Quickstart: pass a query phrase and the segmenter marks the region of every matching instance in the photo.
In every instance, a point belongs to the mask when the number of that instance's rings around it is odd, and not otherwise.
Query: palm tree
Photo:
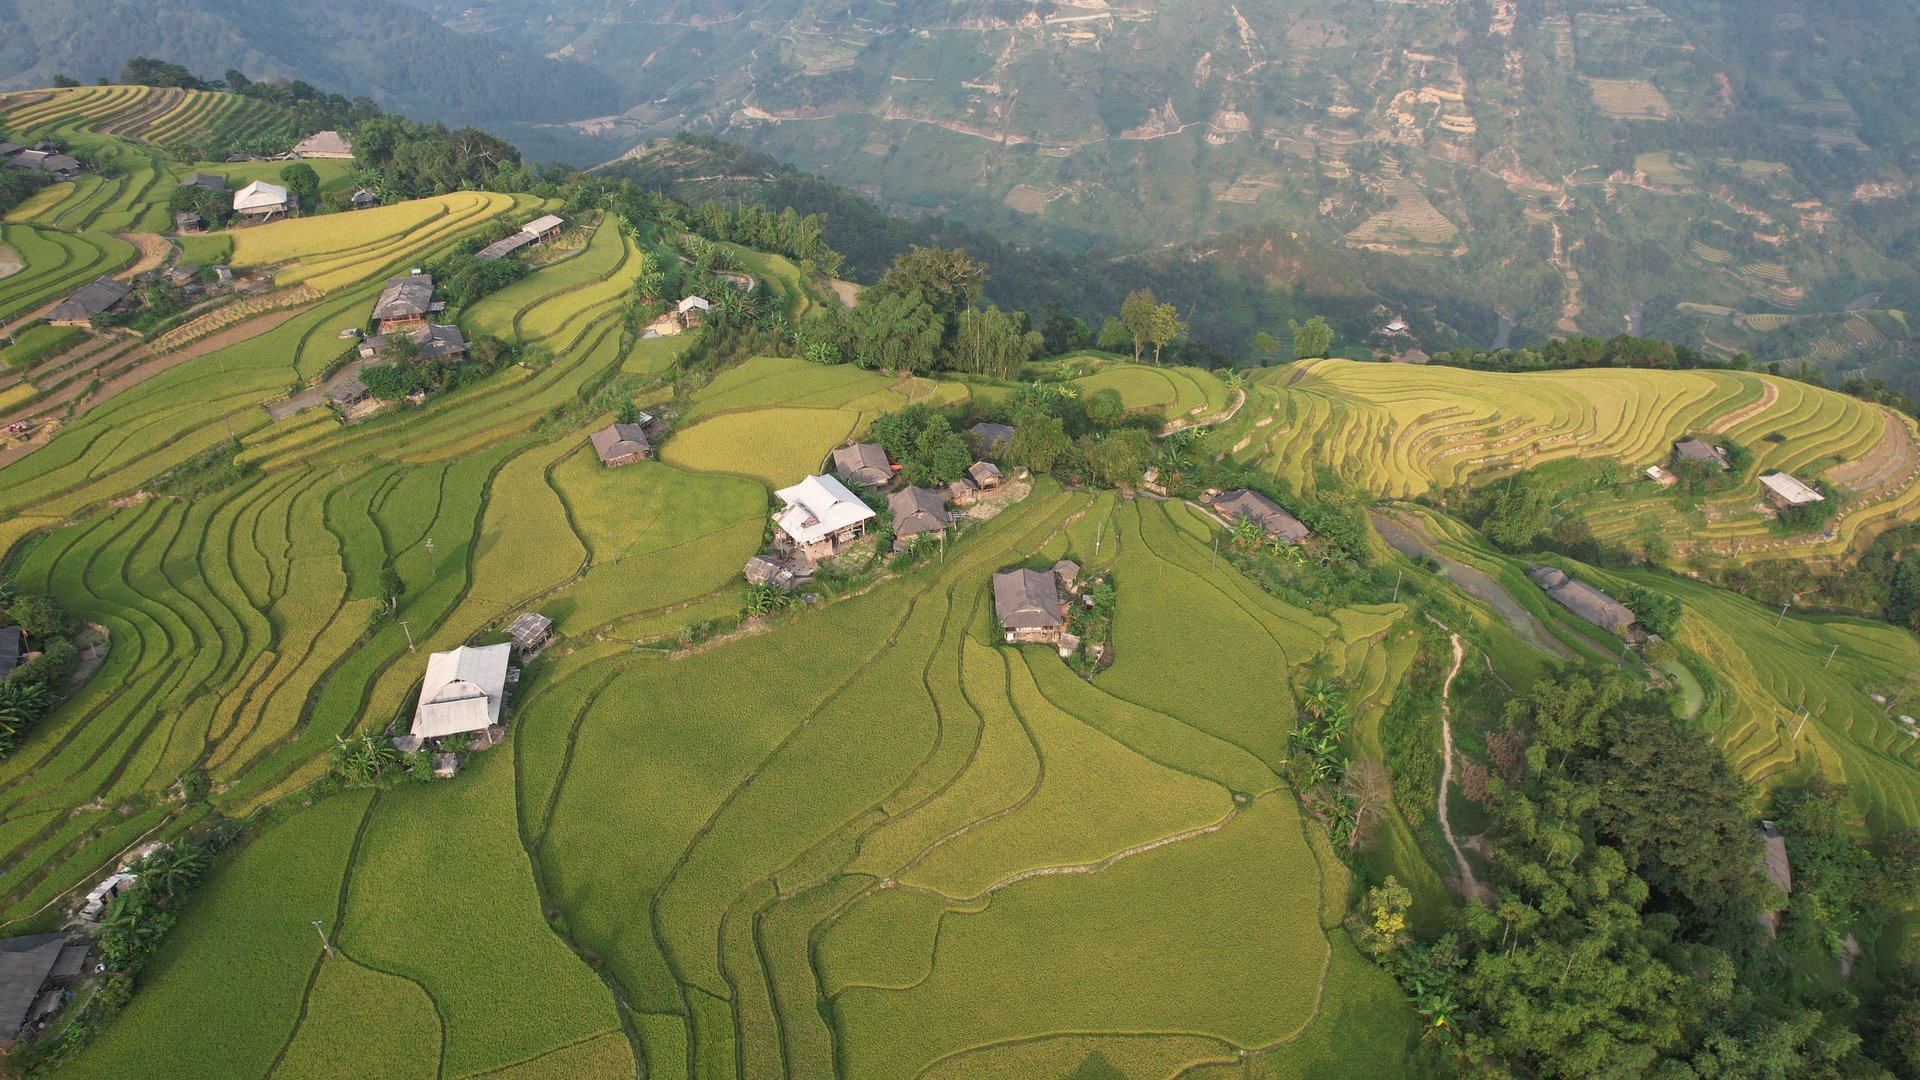
[[[190,886],[204,873],[211,861],[209,853],[198,844],[180,843],[164,847],[146,856],[135,869],[142,884],[159,896],[170,899]]]
[[[1334,684],[1325,679],[1316,679],[1302,687],[1301,708],[1317,719],[1322,717],[1338,692]]]

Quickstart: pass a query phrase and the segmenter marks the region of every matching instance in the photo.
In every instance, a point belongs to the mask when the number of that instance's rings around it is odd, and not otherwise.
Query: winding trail
[[[1452,647],[1452,664],[1443,685],[1441,712],[1443,739],[1443,768],[1438,787],[1437,818],[1440,828],[1459,868],[1461,892],[1471,899],[1479,899],[1491,905],[1495,899],[1493,890],[1477,879],[1456,838],[1450,823],[1448,794],[1452,781],[1454,753],[1450,719],[1451,706],[1450,701],[1451,688],[1464,660],[1464,643],[1458,634],[1448,629]]]

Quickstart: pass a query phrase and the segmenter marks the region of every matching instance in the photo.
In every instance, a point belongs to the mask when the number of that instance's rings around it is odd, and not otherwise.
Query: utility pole
[[[1831,651],[1828,659],[1823,665],[1823,670],[1829,668],[1837,653],[1838,645],[1836,644]]]
[[[1400,590],[1403,571],[1397,569],[1396,574],[1396,584],[1394,589],[1392,602],[1397,603],[1398,593]]]
[[[430,537],[425,539],[424,546],[430,561],[430,577],[437,578],[437,562],[434,556],[434,544]]]
[[[347,487],[342,470],[341,465],[336,465],[336,476],[341,490],[343,494],[347,493]]]
[[[403,628],[408,644],[410,654],[415,652],[415,646],[410,633],[410,624],[406,621],[401,621],[400,624]]]
[[[1780,613],[1776,620],[1775,628],[1779,628],[1789,605],[1789,603],[1783,603],[1783,605]]]
[[[312,923],[322,942],[326,955],[330,957],[333,956],[333,949],[328,939],[321,921],[317,919],[312,921]]]
[[[1810,714],[1810,707],[1802,716],[1798,725],[1796,728],[1790,741],[1797,741],[1800,735]]]

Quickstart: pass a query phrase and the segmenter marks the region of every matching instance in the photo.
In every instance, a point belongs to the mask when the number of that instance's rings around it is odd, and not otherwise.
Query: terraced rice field
[[[74,234],[26,224],[10,222],[0,225],[0,240],[19,254],[26,268],[0,280],[0,323],[7,323],[55,301],[95,278],[117,272],[133,262],[136,254],[132,245],[112,235],[100,233]]]
[[[919,379],[896,383],[884,376],[849,366],[821,366],[794,359],[758,358],[718,376],[681,420],[679,430],[661,447],[660,460],[693,471],[723,473],[757,480],[772,489],[786,486],[821,468],[829,450],[862,433],[878,413],[897,410],[916,400],[953,401],[969,394],[968,386],[952,383],[931,384]]]
[[[1649,485],[1646,497],[1596,506],[1589,520],[1602,539],[1629,537],[1651,526],[1666,531],[1682,555],[1832,556],[1857,547],[1892,524],[1920,517],[1920,477],[1900,469],[1854,491],[1828,536],[1776,538],[1761,510],[1757,475],[1784,470],[1808,480],[1850,462],[1896,454],[1907,439],[1893,428],[1909,424],[1871,405],[1802,383],[1723,371],[1665,372],[1611,369],[1494,376],[1439,366],[1415,370],[1325,359],[1276,369],[1261,378],[1275,392],[1235,457],[1262,462],[1301,491],[1312,488],[1314,467],[1328,466],[1348,481],[1382,496],[1402,498],[1459,485],[1475,485],[1529,467],[1570,457],[1616,459],[1634,470],[1666,460],[1672,442],[1691,432],[1721,432],[1751,448],[1756,462],[1744,486],[1707,502],[1697,521],[1679,522],[1672,503]]]
[[[1212,372],[1190,367],[1167,368],[1128,364],[1111,367],[1075,381],[1084,396],[1108,387],[1120,393],[1124,407],[1131,411],[1155,410],[1165,413],[1169,418],[1208,415],[1224,410],[1229,403],[1229,394],[1224,383]]]
[[[1920,638],[1880,623],[1840,617],[1786,613],[1685,577],[1647,572],[1610,572],[1580,565],[1575,573],[1616,595],[1629,583],[1666,592],[1679,598],[1685,610],[1675,639],[1689,668],[1708,690],[1699,721],[1715,734],[1739,770],[1760,789],[1803,781],[1817,770],[1848,785],[1859,813],[1875,830],[1908,827],[1920,821],[1920,743],[1896,717],[1920,703]],[[1616,662],[1620,654],[1613,640],[1567,614],[1525,579],[1526,561],[1497,552],[1468,527],[1430,510],[1409,510],[1438,541],[1444,555],[1487,573],[1565,645],[1593,662]],[[1873,701],[1874,693],[1889,699],[1887,705]]]
[[[482,225],[494,215],[516,208],[516,197],[487,192],[459,192],[450,195],[395,204],[353,214],[299,218],[233,230],[232,264],[238,267],[286,266],[275,275],[277,285],[305,284],[324,293],[373,280],[391,271],[398,260],[408,259]]]

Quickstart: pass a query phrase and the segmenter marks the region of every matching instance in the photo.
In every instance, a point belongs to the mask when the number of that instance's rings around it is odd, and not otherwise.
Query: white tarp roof
[[[1824,501],[1824,497],[1816,490],[1788,474],[1782,472],[1764,475],[1760,478],[1762,485],[1788,502],[1793,505]]]
[[[257,179],[235,193],[233,204],[235,210],[269,207],[284,205],[288,200],[287,188]]]
[[[511,646],[503,643],[482,647],[464,647],[430,656],[411,733],[424,739],[481,730],[499,721]]]
[[[794,541],[803,545],[815,543],[847,527],[876,516],[875,512],[833,476],[809,476],[799,483],[775,493],[786,505],[775,517],[776,524]]]
[[[562,226],[564,222],[560,216],[548,214],[537,218],[522,226],[521,231],[536,236],[549,230]]]
[[[696,310],[706,311],[711,309],[710,301],[698,296],[690,296],[681,300],[678,305],[677,310],[683,314],[690,310]]]

